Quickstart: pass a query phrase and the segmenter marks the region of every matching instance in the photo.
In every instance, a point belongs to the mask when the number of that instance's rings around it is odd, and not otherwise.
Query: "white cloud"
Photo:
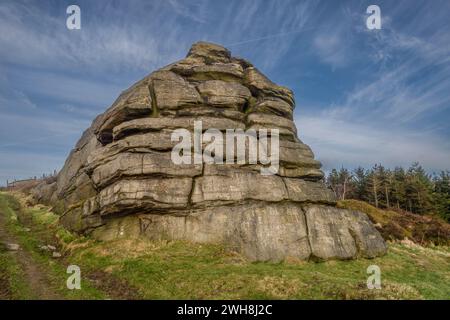
[[[53,16],[39,6],[20,2],[4,2],[0,4],[0,44],[0,56],[4,62],[11,62],[36,67],[57,67],[64,68],[68,64],[77,65],[81,68],[88,67],[102,70],[119,71],[126,69],[141,70],[150,70],[155,67],[170,61],[180,54],[179,44],[184,42],[180,38],[180,27],[174,23],[176,17],[169,15],[162,16],[153,14],[151,19],[147,19],[144,25],[114,18],[119,14],[113,6],[105,5],[98,9],[99,14],[110,19],[87,20],[82,18],[92,16],[92,12],[88,15],[87,9],[81,8],[82,26],[81,30],[68,30],[65,25],[65,12],[61,12],[61,16]],[[135,2],[133,6],[129,7],[130,13],[142,20],[147,10],[145,3]],[[167,10],[167,4],[162,1],[154,4],[154,12]]]
[[[129,83],[124,87],[104,81],[87,79],[73,76],[69,74],[60,74],[49,72],[28,72],[26,73],[17,75],[15,79],[16,84],[28,92],[48,97],[52,99],[63,101],[66,103],[79,104],[90,107],[98,112],[107,108],[120,93],[120,92],[133,84]]]
[[[10,105],[14,105],[17,108],[21,108],[26,110],[29,109],[36,109],[37,105],[33,102],[30,99],[23,91],[17,90],[13,90],[7,94],[2,94],[0,91],[0,109],[3,108],[7,108],[9,104]],[[1,85],[2,81],[0,81]]]
[[[370,167],[377,163],[381,163],[386,166],[391,167],[402,165],[407,166],[417,160],[429,170],[439,170],[448,169],[450,164],[450,141],[441,138],[433,132],[420,132],[413,130],[392,128],[387,125],[377,125],[366,123],[359,123],[352,120],[337,119],[332,117],[312,116],[301,116],[296,119],[300,137],[305,143],[310,144],[318,159],[323,162],[325,169],[329,169],[343,166],[354,167],[360,166]]]
[[[408,9],[404,2],[392,9],[382,10],[383,24],[382,30],[376,31],[368,30],[364,24],[364,16],[359,13],[348,13],[354,24],[344,28],[345,24],[340,24],[331,32],[318,32],[314,41],[319,57],[325,62],[334,67],[344,64],[350,56],[354,62],[360,60],[361,68],[364,72],[363,81],[356,83],[352,89],[328,106],[320,108],[320,117],[329,118],[351,124],[359,123],[380,128],[395,135],[395,129],[385,125],[392,122],[395,126],[411,132],[424,130],[427,126],[433,129],[443,125],[442,122],[433,124],[432,119],[437,119],[450,108],[450,80],[449,76],[450,70],[450,33],[441,26],[442,19],[448,20],[440,13],[435,16],[424,19],[423,15],[410,15],[407,25],[393,22],[399,19],[398,15]],[[359,36],[359,43],[351,40],[355,36]],[[330,19],[331,24],[337,21]],[[340,59],[341,53],[344,58]]]
[[[311,26],[308,26],[317,9],[318,4],[314,1],[301,1],[274,0],[269,2],[257,1],[243,1],[231,2],[222,16],[219,24],[216,38],[221,40],[226,46],[232,49],[244,50],[254,55],[254,60],[260,61],[258,67],[266,71],[274,68],[277,64],[287,53],[292,47],[300,45],[296,36],[303,35],[307,32],[311,31]]]
[[[12,159],[6,167],[12,172],[25,165],[20,155],[14,156],[11,149],[17,147],[26,150],[29,145],[49,144],[68,151],[93,117],[105,109],[129,83],[123,85],[124,78],[143,74],[183,57],[192,41],[206,40],[229,45],[234,52],[242,53],[264,71],[273,70],[284,57],[300,62],[311,61],[316,65],[316,58],[333,68],[354,67],[356,59],[362,59],[368,70],[364,76],[348,74],[350,81],[359,81],[355,87],[326,108],[321,101],[317,113],[298,118],[300,137],[308,142],[328,167],[343,164],[368,166],[380,161],[388,165],[406,164],[417,159],[429,168],[448,168],[449,150],[448,141],[433,130],[424,131],[422,120],[449,107],[450,77],[450,33],[444,28],[448,10],[430,10],[408,16],[408,22],[395,24],[395,17],[402,17],[409,3],[403,2],[386,11],[382,7],[383,31],[375,33],[366,31],[362,12],[344,5],[344,10],[332,11],[337,7],[325,5],[326,10],[315,1],[232,1],[223,7],[208,1],[144,1],[122,2],[119,8],[111,2],[90,2],[88,8],[82,6],[82,31],[68,31],[65,26],[65,12],[49,14],[48,7],[22,1],[0,2],[0,67],[16,68],[13,80],[0,71],[0,105],[3,109],[0,118],[2,136],[7,137],[0,146],[1,159],[7,156]],[[29,153],[28,157],[35,160],[34,175],[46,169],[45,157]],[[33,95],[56,101],[49,111],[32,99]],[[28,114],[13,114],[20,109],[35,111]],[[280,70],[285,73],[299,72],[294,65],[292,70]],[[52,165],[57,158],[47,159]],[[312,68],[301,72],[317,72]],[[406,26],[396,30],[393,26]],[[78,74],[75,79],[68,74]],[[16,169],[12,166],[18,158]],[[300,56],[293,57],[293,51]]]
[[[192,20],[199,23],[205,23],[206,19],[204,9],[205,5],[205,1],[192,2],[186,3],[186,1],[172,0],[167,0],[177,14],[184,17]]]
[[[244,51],[254,53],[262,68],[268,69],[274,66],[295,43],[292,37],[308,29],[308,24],[318,5],[315,1],[275,0],[269,2],[255,1],[233,1],[224,6],[201,0],[189,2],[175,0],[161,1],[139,1],[121,4],[120,8],[109,3],[93,2],[86,9],[81,5],[82,29],[69,31],[65,26],[65,11],[61,11],[60,15],[51,15],[47,9],[21,1],[0,3],[0,57],[3,63],[13,63],[27,66],[65,70],[68,65],[94,72],[112,72],[149,71],[182,58],[193,41],[204,40],[226,44],[242,49],[248,44]],[[96,13],[101,16],[94,19]]]
[[[79,137],[84,130],[89,126],[90,122],[76,119],[69,115],[65,118],[59,115],[55,116],[48,113],[42,113],[40,116],[36,115],[21,115],[1,114],[2,121],[0,129],[1,136],[9,138],[0,141],[0,150],[14,146],[20,146],[26,149],[27,147],[36,146],[35,143],[44,143],[48,146],[57,145],[66,142],[67,137],[72,138]]]
[[[313,42],[314,48],[319,56],[322,60],[324,62],[331,65],[333,67],[341,67],[346,65],[348,56],[347,46],[343,37],[342,30],[334,30],[336,31],[320,33],[316,36]]]

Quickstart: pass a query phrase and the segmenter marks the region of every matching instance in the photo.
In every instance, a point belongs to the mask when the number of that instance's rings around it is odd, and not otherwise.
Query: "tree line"
[[[367,170],[361,167],[351,170],[344,168],[338,170],[334,169],[327,175],[326,180],[327,185],[333,190],[337,198],[341,200],[349,199],[353,199],[365,201],[379,208],[395,208],[418,214],[437,214],[446,220],[450,222],[450,171],[443,171],[438,174],[428,174],[420,164],[415,162],[407,170],[400,166],[394,169],[390,169],[378,164],[372,168]]]

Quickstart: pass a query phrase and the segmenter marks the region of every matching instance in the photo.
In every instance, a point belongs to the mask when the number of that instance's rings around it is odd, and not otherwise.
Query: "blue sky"
[[[431,172],[450,168],[450,1],[320,1],[254,0],[222,1],[218,0],[82,1],[0,1],[0,186],[8,179],[29,177],[61,168],[70,150],[95,116],[108,108],[120,92],[152,71],[184,57],[193,42],[203,40],[219,43],[229,48],[233,54],[248,59],[275,82],[293,88],[296,98],[295,119],[301,139],[310,145],[326,170],[335,167],[371,166],[379,162],[391,167],[419,161]],[[366,29],[366,9],[371,3],[381,7],[382,30]],[[81,7],[81,30],[67,30],[66,25],[66,7],[75,3]]]

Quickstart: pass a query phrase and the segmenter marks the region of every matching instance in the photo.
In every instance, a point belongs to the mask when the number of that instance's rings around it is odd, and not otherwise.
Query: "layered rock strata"
[[[105,240],[127,237],[146,237],[152,239],[185,240],[202,243],[222,243],[256,261],[279,261],[287,257],[322,260],[377,256],[385,253],[387,245],[364,213],[335,208],[335,195],[322,184],[323,173],[310,148],[299,139],[293,119],[294,97],[291,90],[273,83],[248,61],[232,57],[228,50],[216,44],[200,42],[193,45],[186,58],[152,73],[122,93],[109,109],[94,120],[90,128],[86,130],[70,154],[55,183],[49,184],[43,183],[31,191],[37,201],[53,205],[55,210],[61,214],[61,222],[69,229]],[[260,173],[261,164],[215,164],[197,163],[176,165],[171,159],[171,152],[176,144],[171,138],[173,132],[181,127],[192,132],[196,121],[202,121],[202,130],[217,129],[223,132],[228,129],[279,129],[279,169],[277,174],[265,176]]]

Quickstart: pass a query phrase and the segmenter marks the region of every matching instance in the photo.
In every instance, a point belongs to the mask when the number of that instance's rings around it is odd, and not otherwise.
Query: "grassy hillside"
[[[198,245],[182,242],[152,242],[145,240],[123,240],[103,243],[72,235],[57,225],[57,217],[44,207],[24,207],[24,199],[20,198],[21,208],[11,195],[0,193],[0,213],[9,217],[8,227],[18,238],[24,248],[36,255],[36,259],[49,266],[47,272],[51,273],[57,291],[65,298],[84,298],[95,299],[107,297],[117,298],[172,299],[399,299],[448,299],[450,290],[450,247],[424,247],[408,243],[391,243],[387,256],[370,260],[363,259],[351,261],[331,261],[322,263],[304,262],[291,259],[281,263],[250,263],[237,253],[233,253],[218,245]],[[21,282],[21,270],[6,255],[11,254],[3,251],[0,256],[0,271],[3,275],[2,280],[10,276],[9,297],[27,298],[26,283]],[[70,264],[76,264],[81,267],[83,280],[82,289],[77,293],[65,294],[65,267]],[[367,277],[367,267],[375,264],[381,268],[382,290],[368,290],[366,285]],[[63,254],[63,258],[57,260],[49,258],[48,254],[37,249],[38,244],[53,242]],[[31,228],[29,232],[23,232],[25,226]],[[15,214],[20,219],[14,220]]]

